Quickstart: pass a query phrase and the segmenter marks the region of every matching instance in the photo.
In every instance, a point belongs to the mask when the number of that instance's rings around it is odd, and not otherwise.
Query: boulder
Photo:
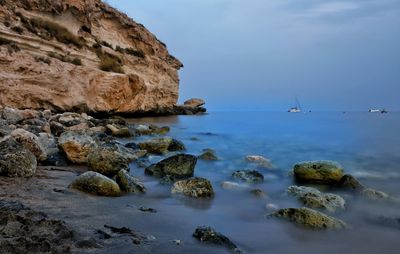
[[[37,161],[35,155],[21,144],[11,137],[7,136],[0,140],[0,175],[10,177],[30,177],[34,175],[36,171],[37,165]]]
[[[138,193],[144,193],[146,192],[146,188],[143,183],[142,183],[136,178],[132,176],[125,170],[120,170],[117,175],[116,180],[116,181],[120,187],[120,188],[123,192],[135,194]]]
[[[339,183],[339,186],[344,189],[354,190],[357,191],[361,191],[365,188],[356,178],[351,175],[344,175],[341,179]]]
[[[119,137],[131,137],[132,135],[129,129],[130,128],[124,127],[118,127],[112,124],[108,124],[107,126],[106,124],[106,128],[111,132],[112,136]]]
[[[152,176],[159,177],[170,176],[179,179],[187,178],[192,177],[194,173],[194,169],[197,162],[197,157],[192,155],[184,154],[178,154],[165,159],[157,163],[150,166],[145,169],[145,173]]]
[[[168,137],[164,137],[162,138],[158,138],[147,140],[138,144],[140,148],[141,149],[145,150],[149,153],[156,154],[163,154],[167,152],[168,152],[168,148],[169,148],[172,142],[172,138]]]
[[[235,180],[248,183],[260,183],[264,181],[264,176],[259,172],[255,170],[239,170],[232,173],[232,176]]]
[[[297,163],[294,167],[294,176],[297,181],[303,183],[307,183],[330,184],[339,184],[343,176],[343,169],[338,163],[330,161],[314,161],[310,162]]]
[[[119,186],[116,182],[109,178],[103,175],[92,171],[88,172],[84,173],[77,178],[71,183],[69,187],[75,189],[88,193],[95,195],[104,196],[121,196],[121,191]]]
[[[89,169],[95,172],[100,173],[104,175],[111,176],[117,175],[120,170],[125,170],[129,171],[129,161],[126,154],[121,152],[118,145],[114,144],[104,144],[91,148],[87,156],[87,164]]]
[[[261,167],[269,169],[273,168],[273,166],[270,160],[262,156],[258,155],[250,155],[246,156],[246,158],[247,163],[248,162],[257,164],[260,168]]]
[[[21,143],[24,147],[32,152],[35,156],[38,161],[42,161],[46,160],[47,157],[46,150],[40,141],[39,137],[34,134],[23,129],[17,129],[11,132],[11,136],[17,141]]]
[[[185,106],[196,107],[200,107],[204,105],[205,105],[205,101],[202,99],[196,98],[193,98],[186,100],[184,103]]]
[[[204,149],[202,153],[198,157],[198,159],[209,161],[214,161],[219,160],[219,159],[216,154],[216,152],[212,149]]]
[[[315,230],[340,229],[346,228],[346,223],[340,220],[327,215],[317,211],[307,208],[284,208],[286,209],[281,209],[271,214],[270,217],[274,217],[281,218],[294,223],[305,228]]]
[[[37,111],[33,110],[28,110],[30,109],[25,110],[21,110],[7,107],[5,107],[2,111],[3,118],[10,124],[16,124],[26,119],[38,118],[39,117],[39,113]]]
[[[214,229],[206,226],[196,227],[194,234],[193,232],[193,237],[194,237],[202,242],[210,244],[218,245],[227,248],[235,253],[243,253],[229,238],[222,234],[218,232]]]
[[[92,149],[96,146],[95,142],[92,137],[86,134],[77,132],[65,132],[60,135],[58,140],[58,144],[60,148],[66,155],[69,161],[79,164],[86,164],[88,155],[91,149]]]
[[[325,209],[330,212],[334,212],[338,210],[344,210],[346,202],[343,198],[338,195],[333,194],[329,193],[325,194],[316,189],[311,187],[299,186],[290,186],[287,191],[288,194],[295,197],[306,206],[312,208],[320,208]]]
[[[175,182],[172,188],[171,192],[174,193],[180,193],[187,196],[195,198],[209,198],[214,196],[214,191],[211,183],[209,180],[202,178],[195,178],[191,179],[183,180]]]
[[[185,145],[180,141],[176,139],[172,139],[172,140],[168,148],[168,151],[174,152],[175,151],[185,151],[186,149]]]

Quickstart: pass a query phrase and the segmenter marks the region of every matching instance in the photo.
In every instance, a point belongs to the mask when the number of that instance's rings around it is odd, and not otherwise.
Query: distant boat
[[[297,103],[296,107],[293,107],[288,110],[289,113],[301,113],[302,111],[301,106],[297,98],[296,99],[296,105]]]
[[[378,113],[382,111],[378,109],[369,109],[369,111],[367,112],[374,113]]]

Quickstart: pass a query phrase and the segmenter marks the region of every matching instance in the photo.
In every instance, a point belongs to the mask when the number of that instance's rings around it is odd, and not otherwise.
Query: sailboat
[[[291,113],[301,113],[302,111],[300,104],[297,98],[296,99],[296,106],[289,109],[288,112]]]

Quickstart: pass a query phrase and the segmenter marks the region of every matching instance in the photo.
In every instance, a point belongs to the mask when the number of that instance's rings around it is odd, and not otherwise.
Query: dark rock
[[[339,183],[339,185],[341,188],[353,190],[357,191],[361,191],[365,188],[356,178],[351,175],[344,175],[341,179]]]
[[[212,149],[204,149],[201,155],[198,156],[198,159],[209,161],[214,161],[219,160],[219,159],[216,154],[216,152]]]
[[[36,171],[37,165],[37,161],[35,155],[30,151],[25,148],[19,143],[10,137],[4,137],[0,142],[0,175],[10,177],[30,177],[34,175]]]
[[[178,154],[165,159],[161,161],[146,168],[145,171],[146,174],[151,175],[157,177],[171,176],[177,178],[175,179],[180,179],[192,177],[194,173],[194,169],[197,162],[196,156],[185,154]]]
[[[59,151],[58,152],[48,155],[47,159],[46,160],[41,162],[40,164],[44,166],[53,166],[64,167],[69,165],[66,157],[65,154]]]
[[[143,207],[143,206],[138,209],[143,212],[157,213],[157,210],[152,208],[147,207]]]
[[[185,151],[186,149],[185,145],[180,141],[176,139],[172,139],[172,140],[168,148],[168,151]]]
[[[232,174],[233,178],[239,181],[250,183],[260,183],[264,181],[264,176],[259,172],[255,170],[240,170],[238,171],[237,171]]]
[[[132,142],[125,144],[125,147],[135,150],[139,150],[140,149],[139,145],[133,142]]]
[[[116,180],[122,191],[129,193],[135,194],[136,193],[144,193],[146,192],[146,188],[143,183],[142,183],[136,178],[132,176],[125,170],[120,170],[117,175]]]
[[[50,121],[50,125],[51,133],[56,136],[60,136],[63,132],[65,132],[66,129],[65,126],[60,123],[59,123],[55,121]]]
[[[193,238],[194,237],[202,242],[213,244],[225,247],[234,252],[235,253],[243,253],[237,246],[237,245],[232,242],[229,238],[220,233],[215,231],[212,227],[202,226],[197,228],[193,234]]]

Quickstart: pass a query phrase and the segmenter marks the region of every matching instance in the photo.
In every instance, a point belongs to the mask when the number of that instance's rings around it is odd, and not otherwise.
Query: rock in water
[[[198,156],[198,159],[209,161],[214,161],[218,160],[218,158],[215,151],[212,149],[204,149],[201,155]]]
[[[172,142],[172,138],[168,137],[164,137],[162,138],[158,138],[147,140],[138,144],[140,148],[141,149],[145,150],[149,153],[156,154],[163,154],[167,152],[168,152],[168,148],[169,148]]]
[[[13,131],[12,130],[11,134],[15,139],[17,141],[21,143],[24,147],[32,152],[36,157],[38,161],[42,161],[46,160],[47,156],[44,146],[40,143],[39,137],[34,134],[23,129],[17,129]]]
[[[88,193],[101,196],[121,196],[121,191],[119,186],[116,182],[109,178],[103,175],[93,171],[89,171],[81,175],[72,182],[69,187],[75,189]]]
[[[361,191],[365,188],[356,178],[351,175],[344,175],[341,179],[339,184],[341,188],[343,188],[357,191]]]
[[[157,163],[150,166],[145,169],[145,173],[152,176],[159,177],[170,176],[177,179],[180,179],[192,177],[194,173],[194,169],[197,162],[197,157],[192,155],[184,154],[178,154],[165,159]]]
[[[175,151],[185,151],[186,149],[185,145],[180,141],[176,139],[172,139],[172,140],[168,148],[168,151],[174,152]]]
[[[117,145],[113,144],[103,144],[103,145],[92,148],[89,152],[87,156],[87,164],[89,169],[96,172],[109,176],[117,175],[120,170],[125,170],[129,171],[129,161],[124,154],[120,153]]]
[[[346,223],[340,220],[327,215],[317,211],[307,208],[284,208],[286,209],[281,209],[271,214],[270,217],[276,217],[284,219],[306,228],[316,230],[339,229],[346,228]]]
[[[92,137],[88,135],[83,133],[73,132],[65,132],[60,135],[58,142],[60,148],[67,156],[67,157],[71,162],[79,164],[86,164],[88,155],[90,151],[96,144]]]
[[[250,156],[246,156],[246,161],[253,163],[255,163],[260,167],[266,168],[268,169],[272,169],[273,167],[273,166],[270,160],[262,156],[258,155],[248,155]]]
[[[294,166],[294,174],[296,181],[306,183],[331,184],[338,184],[343,176],[343,169],[338,163],[330,161],[314,161],[312,162],[307,162],[299,163]]]
[[[364,197],[373,200],[386,200],[390,198],[389,194],[386,193],[381,191],[370,188],[365,188],[359,193]]]
[[[202,99],[196,98],[192,98],[190,99],[185,101],[184,104],[185,106],[196,107],[200,107],[204,105],[205,105],[205,101]]]
[[[197,228],[193,234],[193,238],[194,237],[202,242],[203,242],[211,244],[219,245],[227,248],[235,253],[243,253],[237,246],[237,245],[232,242],[229,238],[220,233],[215,231],[212,227],[202,226]]]
[[[325,194],[316,189],[311,187],[299,186],[291,186],[287,189],[288,194],[298,198],[302,203],[308,207],[313,208],[322,208],[327,210],[330,212],[334,212],[337,210],[341,210],[345,209],[345,204],[346,204],[345,200],[341,197],[337,195],[329,193]]]
[[[34,175],[36,171],[37,165],[37,161],[35,155],[30,151],[25,148],[11,137],[8,136],[0,140],[0,175],[10,177],[30,177]]]
[[[206,198],[213,197],[214,195],[214,191],[211,183],[209,180],[202,178],[195,178],[193,179],[183,180],[175,182],[171,191],[173,193],[181,193],[187,196],[189,196],[195,198]]]
[[[125,170],[120,170],[116,178],[116,181],[120,187],[121,190],[127,193],[131,193],[133,194],[140,193],[144,193],[146,192],[146,188],[143,183],[142,183],[136,178],[132,176]]]
[[[264,177],[262,174],[255,170],[240,170],[238,171],[237,171],[232,174],[233,178],[239,181],[250,183],[260,183],[264,181]]]

